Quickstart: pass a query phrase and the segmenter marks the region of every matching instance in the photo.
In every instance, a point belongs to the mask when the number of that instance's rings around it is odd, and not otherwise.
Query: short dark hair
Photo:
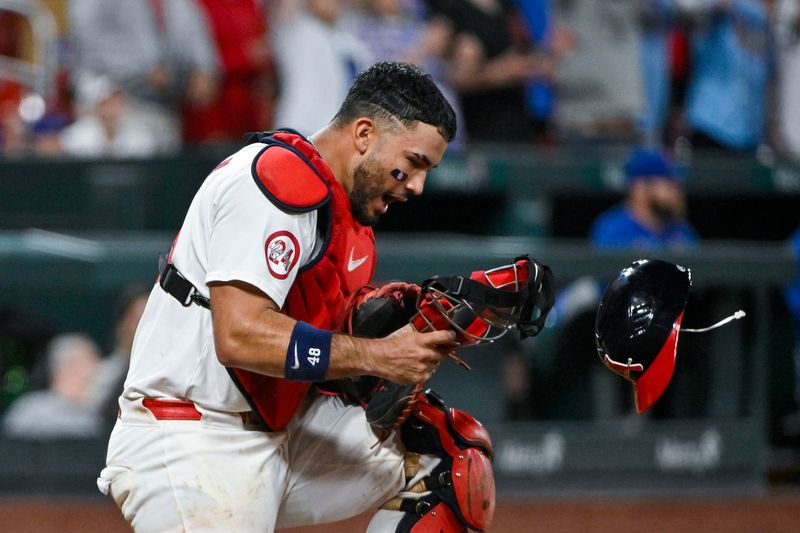
[[[363,116],[376,117],[387,114],[397,119],[407,127],[416,120],[434,126],[447,142],[453,141],[456,131],[456,118],[452,107],[435,84],[431,76],[412,64],[397,62],[382,61],[374,64],[359,74],[354,81],[342,105],[333,120],[334,124],[342,125]]]

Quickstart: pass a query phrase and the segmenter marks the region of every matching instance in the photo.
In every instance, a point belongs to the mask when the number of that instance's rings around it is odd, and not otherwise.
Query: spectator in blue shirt
[[[636,148],[625,165],[628,194],[625,202],[601,214],[591,228],[591,242],[600,248],[631,247],[645,249],[690,247],[698,242],[698,234],[685,220],[686,204],[681,175],[676,166],[660,151]]]
[[[800,332],[800,228],[798,228],[790,238],[790,244],[795,254],[798,261],[798,269],[796,278],[793,284],[786,288],[784,293],[786,301],[793,318],[794,318],[797,331]],[[798,356],[800,356],[800,337],[798,337]],[[800,360],[797,360],[798,366],[800,368]],[[800,399],[800,389],[798,389],[798,396]],[[800,378],[798,382],[800,385]]]
[[[641,17],[642,29],[640,55],[645,95],[644,109],[640,118],[640,126],[648,142],[656,143],[661,141],[667,119],[670,97],[670,36],[676,21],[676,13],[673,0],[649,0],[643,3]]]
[[[751,151],[764,141],[767,88],[773,61],[773,48],[771,42],[769,2],[765,0],[711,0],[702,2],[683,2],[685,14],[691,17],[696,27],[692,40],[693,48],[693,72],[687,96],[686,117],[692,132],[692,144],[699,147],[725,149],[733,151]]]

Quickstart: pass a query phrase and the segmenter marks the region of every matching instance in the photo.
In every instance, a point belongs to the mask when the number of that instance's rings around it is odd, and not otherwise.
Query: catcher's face
[[[351,188],[349,192],[350,202],[354,216],[359,223],[371,226],[378,222],[380,216],[388,211],[389,205],[395,202],[405,202],[410,197],[422,194],[426,178],[430,169],[436,167],[443,156],[447,143],[435,127],[428,124],[418,122],[408,128],[400,126],[383,130],[354,170]]]

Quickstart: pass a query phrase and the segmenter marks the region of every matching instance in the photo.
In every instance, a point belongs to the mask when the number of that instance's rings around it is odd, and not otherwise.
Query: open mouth
[[[406,202],[407,198],[404,196],[392,193],[384,193],[381,198],[381,213],[386,213],[390,204],[396,202]]]

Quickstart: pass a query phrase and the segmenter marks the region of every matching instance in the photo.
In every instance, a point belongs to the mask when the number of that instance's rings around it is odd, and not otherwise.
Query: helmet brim
[[[657,355],[644,373],[642,373],[634,383],[634,394],[636,410],[640,415],[648,409],[660,398],[668,386],[674,373],[679,333],[682,320],[684,314],[682,311],[675,321],[672,330]]]

